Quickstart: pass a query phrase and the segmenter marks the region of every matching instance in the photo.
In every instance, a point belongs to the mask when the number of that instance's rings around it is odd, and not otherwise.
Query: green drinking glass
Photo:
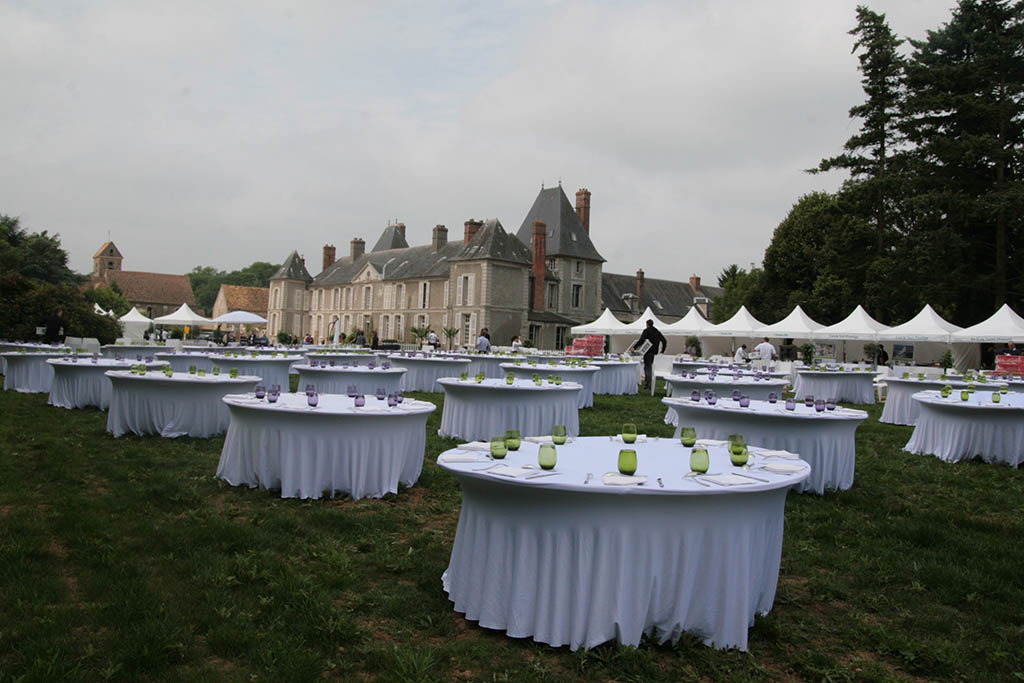
[[[231,378],[233,379],[238,377],[238,369],[236,368],[232,368],[229,373]]]
[[[506,431],[505,440],[506,445],[509,450],[516,451],[519,449],[521,442],[521,432],[517,429],[510,429]]]
[[[631,449],[621,449],[618,458],[618,469],[621,474],[628,475],[632,475],[636,472],[637,466],[637,455],[635,450]]]
[[[220,370],[219,366],[213,366],[212,371],[215,376],[220,374]]]
[[[512,385],[514,382],[514,375],[512,372],[508,372],[505,379],[507,385]]]
[[[565,425],[556,424],[552,428],[552,441],[557,445],[565,444],[567,439],[567,431]]]
[[[730,459],[733,465],[737,467],[741,467],[747,464],[749,457],[749,452],[747,447],[744,443],[740,448],[736,449],[730,448]]]
[[[999,391],[994,391],[991,395],[993,404],[994,403],[999,403],[1001,399],[1001,395]]]
[[[742,434],[737,433],[728,435],[728,442],[730,450],[730,454],[737,455],[746,447],[745,440]]]
[[[692,447],[695,445],[697,437],[695,427],[689,426],[685,427],[682,427],[680,434],[680,440],[683,446],[688,447]]]
[[[556,449],[554,445],[550,444],[542,444],[539,449],[538,459],[538,463],[541,468],[545,470],[550,470],[555,467],[557,459]]]
[[[970,396],[970,391],[968,390],[962,390],[960,395],[962,401],[968,401],[968,400]]]
[[[507,453],[507,449],[505,437],[501,436],[496,436],[491,438],[490,447],[490,453],[493,458],[499,460],[504,458]]]
[[[1008,387],[1005,385],[1003,385],[999,387],[999,392],[1000,394],[1004,394],[1008,393]]]
[[[692,449],[690,456],[690,467],[691,471],[699,473],[706,473],[709,467],[709,457],[706,448],[701,447],[697,447]]]
[[[976,389],[976,387],[974,383],[969,383],[967,389],[968,393],[974,393]]]
[[[190,365],[189,368],[189,373],[191,374],[195,374],[197,370],[195,365]]]
[[[631,423],[624,423],[622,429],[622,439],[624,443],[635,443],[637,438],[637,429],[635,424]]]
[[[561,385],[563,380],[561,376],[556,375],[555,377],[554,375],[554,382],[556,386],[560,386]]]
[[[460,380],[465,382],[468,378],[468,373],[463,371],[460,375]]]
[[[948,386],[946,386],[941,389],[941,394],[943,398],[948,398],[952,392],[952,388]]]

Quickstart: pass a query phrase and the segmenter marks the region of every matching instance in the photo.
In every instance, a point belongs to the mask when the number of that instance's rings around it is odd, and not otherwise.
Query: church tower
[[[106,271],[121,271],[123,256],[111,240],[102,245],[100,249],[95,253],[93,258],[94,264],[93,277],[102,280]]]

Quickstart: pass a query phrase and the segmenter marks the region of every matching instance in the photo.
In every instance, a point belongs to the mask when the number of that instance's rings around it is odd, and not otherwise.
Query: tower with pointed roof
[[[305,261],[299,254],[297,250],[293,250],[275,274],[270,278],[268,310],[268,335],[273,336],[282,331],[299,338],[303,337],[306,331],[304,320],[309,305],[310,293],[307,287],[313,280],[305,265]]]

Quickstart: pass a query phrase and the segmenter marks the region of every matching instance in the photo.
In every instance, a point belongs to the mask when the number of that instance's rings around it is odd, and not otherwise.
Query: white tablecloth
[[[45,393],[50,391],[54,373],[52,366],[47,363],[47,359],[63,357],[67,354],[56,352],[6,352],[0,355],[7,361],[4,377],[4,390],[12,390],[24,393]]]
[[[411,391],[436,392],[440,390],[437,381],[442,378],[459,378],[462,372],[469,372],[470,361],[464,358],[457,358],[450,356],[432,356],[428,358],[421,356],[411,357],[396,355],[391,356],[391,361],[393,366],[406,368],[408,372],[402,378],[402,391]]]
[[[458,450],[444,452],[437,462],[458,476],[464,497],[450,563],[441,580],[456,610],[483,626],[552,645],[589,648],[610,640],[637,646],[645,632],[663,642],[677,640],[684,631],[699,635],[709,645],[747,649],[747,632],[757,614],[766,614],[773,605],[781,559],[786,491],[807,477],[807,470],[783,476],[757,470],[747,472],[762,479],[735,486],[703,485],[683,476],[689,469],[689,451],[676,440],[663,439],[634,445],[638,455],[637,474],[649,477],[644,485],[615,486],[603,484],[603,474],[616,471],[617,453],[624,446],[602,437],[587,437],[559,447],[555,475],[532,479],[506,478],[480,470],[488,464],[444,462]],[[527,442],[501,462],[511,466],[536,465],[538,445]],[[711,472],[733,472],[725,447],[710,448]],[[588,471],[595,476],[585,485]]]
[[[61,353],[65,354],[74,350],[64,345],[7,341],[0,341],[0,374],[6,375],[6,359],[4,354],[8,352],[19,352],[22,348],[28,352],[35,352],[38,350],[55,353]]]
[[[168,351],[166,345],[146,344],[108,344],[101,346],[101,351],[103,356],[109,358],[115,358],[118,354],[124,359],[128,359],[138,361],[137,356],[142,355],[144,360],[146,356],[153,356],[155,353]]]
[[[258,376],[267,387],[275,384],[279,385],[285,392],[289,386],[289,369],[291,364],[302,359],[290,353],[287,358],[281,354],[274,356],[264,354],[254,357],[250,355],[236,357],[232,356],[214,355],[210,356],[212,364],[218,366],[223,373],[238,368],[238,375]]]
[[[922,391],[939,390],[947,384],[953,388],[959,397],[959,389],[968,387],[968,382],[951,379],[946,380],[932,379],[921,380],[888,377],[883,380],[887,384],[886,399],[880,421],[892,424],[915,426],[919,412],[918,403],[912,398],[915,393]],[[993,386],[997,388],[1006,382],[990,380],[984,383],[974,383],[978,391],[984,391],[987,386],[990,394]]]
[[[402,376],[408,371],[404,368],[394,367],[385,370],[378,366],[373,369],[363,366],[313,368],[308,365],[299,365],[298,370],[299,378],[298,391],[303,392],[307,384],[314,384],[317,391],[322,394],[347,394],[348,385],[356,385],[358,393],[374,396],[378,387],[383,388],[387,394],[400,391]]]
[[[693,390],[698,390],[702,396],[709,389],[715,392],[721,400],[731,400],[734,389],[754,400],[768,400],[768,393],[774,393],[781,399],[784,388],[789,384],[788,380],[776,379],[754,380],[752,376],[734,380],[732,375],[720,374],[712,380],[708,375],[699,375],[693,379],[674,375],[665,376],[664,380],[671,393],[667,395],[679,398],[689,398]],[[665,418],[665,423],[675,425],[676,413],[672,408],[668,408]]]
[[[138,361],[118,361],[108,358],[98,358],[94,364],[90,355],[74,361],[62,358],[52,358],[47,361],[52,367],[54,375],[49,394],[48,403],[53,406],[72,409],[94,406],[106,411],[109,406],[112,390],[110,381],[105,373],[109,370],[127,370]],[[163,360],[145,364],[149,369],[158,369],[167,364]]]
[[[186,435],[203,438],[223,434],[228,426],[229,412],[221,399],[227,394],[251,391],[261,379],[255,376],[242,376],[232,379],[226,374],[202,376],[176,373],[169,379],[162,372],[150,372],[143,376],[124,371],[107,371],[113,389],[107,423],[107,429],[115,438],[131,432],[138,435],[153,434],[173,438]]]
[[[680,374],[684,371],[688,373],[690,370],[707,369],[714,367],[722,371],[729,369],[730,363],[722,363],[705,360],[689,359],[677,358],[672,361],[673,370],[672,368],[672,374]]]
[[[502,363],[501,368],[503,373],[512,372],[517,379],[531,380],[534,373],[546,381],[549,376],[561,376],[564,381],[570,381],[581,385],[582,389],[579,393],[577,407],[581,409],[593,406],[593,386],[595,376],[600,372],[600,368],[590,365],[586,367],[574,367],[566,365],[551,365],[543,363],[533,366],[526,363],[517,366],[513,363]]]
[[[917,423],[905,450],[912,453],[934,455],[948,462],[957,462],[978,456],[988,463],[1007,463],[1015,467],[1024,463],[1024,394],[1010,393],[1002,396],[999,405],[991,402],[992,391],[978,389],[965,403],[960,399],[960,391],[955,391],[944,400],[938,392],[928,391],[914,394],[913,398],[920,405]]]
[[[495,435],[503,435],[509,429],[519,429],[522,436],[550,435],[553,424],[565,425],[569,436],[576,436],[579,432],[577,397],[582,388],[578,383],[564,382],[560,386],[544,383],[538,387],[530,380],[515,380],[514,385],[507,385],[504,379],[486,379],[480,384],[471,378],[466,381],[455,379],[443,379],[438,382],[445,394],[443,410],[439,434],[470,440],[488,440]]]
[[[641,368],[641,364],[636,361],[623,361],[610,360],[608,361],[590,361],[589,364],[600,368],[600,372],[594,377],[594,394],[601,395],[632,395],[638,393],[638,386]]]
[[[160,352],[155,354],[155,358],[161,360],[166,361],[175,372],[188,372],[190,366],[195,366],[197,370],[201,369],[210,372],[213,366],[213,362],[210,358],[210,354],[197,352],[179,353]]]
[[[331,495],[342,492],[355,499],[397,493],[398,484],[413,485],[421,473],[425,446],[427,417],[436,409],[432,403],[408,400],[393,408],[373,397],[368,397],[365,408],[355,408],[352,399],[341,395],[321,395],[317,408],[308,407],[304,393],[283,394],[275,405],[248,395],[227,396],[223,400],[232,414],[216,475],[231,484],[280,490],[282,497],[319,498],[325,490]]]
[[[799,371],[797,375],[794,391],[797,399],[802,399],[810,394],[816,398],[827,399],[832,398],[838,401],[850,402],[860,404],[871,404],[875,402],[874,385],[875,374],[870,372],[848,371]]]
[[[855,432],[860,423],[867,418],[867,412],[839,407],[834,411],[820,413],[799,403],[793,413],[784,409],[784,400],[774,404],[753,400],[749,408],[740,408],[730,400],[711,406],[704,401],[696,402],[679,397],[662,399],[677,413],[676,437],[680,433],[682,425],[695,427],[698,439],[727,439],[729,434],[742,433],[747,442],[768,448],[785,450],[797,454],[811,465],[812,473],[800,486],[799,490],[822,494],[827,489],[847,490],[853,485],[855,468]]]

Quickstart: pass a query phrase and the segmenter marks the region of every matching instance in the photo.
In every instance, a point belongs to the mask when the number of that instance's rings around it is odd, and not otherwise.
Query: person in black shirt
[[[61,330],[64,325],[64,320],[62,316],[62,308],[58,307],[53,315],[47,319],[44,341],[47,343],[57,343],[60,339]]]
[[[1021,356],[1021,350],[1017,348],[1014,342],[1011,340],[1007,342],[1007,346],[1000,352],[1000,355]]]
[[[643,357],[644,363],[644,373],[645,389],[650,390],[653,379],[653,365],[654,359],[657,353],[664,352],[667,346],[667,340],[661,332],[657,330],[654,326],[653,320],[647,320],[646,324],[646,328],[639,339],[633,344],[633,348],[636,349],[643,345],[643,341],[648,341],[652,344]]]

